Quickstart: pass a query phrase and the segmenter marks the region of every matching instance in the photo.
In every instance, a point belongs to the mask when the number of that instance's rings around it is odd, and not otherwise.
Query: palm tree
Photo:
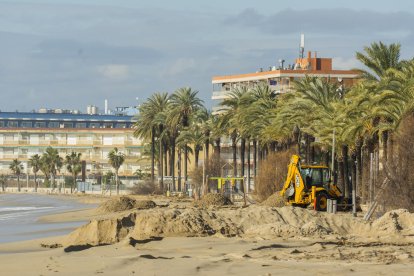
[[[125,160],[125,155],[121,152],[118,151],[118,148],[115,147],[114,149],[109,152],[108,157],[110,165],[114,168],[115,172],[116,184],[116,188],[117,196],[119,193],[119,169],[124,162]]]
[[[198,91],[193,90],[189,87],[185,87],[177,90],[171,95],[170,100],[170,106],[169,115],[171,118],[171,122],[177,125],[181,125],[184,130],[189,127],[191,118],[191,116],[201,108],[203,107],[203,102],[198,96]],[[184,177],[186,182],[188,178],[187,162],[188,158],[188,153],[187,146],[184,146]]]
[[[73,187],[76,187],[76,181],[77,175],[81,172],[82,168],[82,163],[80,159],[81,157],[81,153],[71,152],[71,154],[66,155],[65,160],[66,168],[72,175],[73,182],[71,186],[71,194],[73,191]]]
[[[365,53],[357,52],[355,57],[366,66],[372,73],[368,71],[364,70],[358,70],[362,73],[363,78],[367,80],[378,81],[382,78],[387,70],[391,68],[399,69],[401,65],[400,59],[400,51],[401,45],[393,43],[388,46],[381,42],[374,42],[368,47],[364,47]]]
[[[212,114],[212,116],[208,119],[207,124],[208,127],[210,131],[209,132],[210,138],[212,142],[214,145],[214,154],[216,158],[220,159],[221,145],[221,139],[226,133],[226,127],[225,123],[223,119],[223,114]]]
[[[136,118],[136,122],[134,125],[135,130],[134,135],[135,137],[139,137],[143,139],[149,139],[151,142],[151,178],[153,182],[155,178],[155,157],[156,137],[161,137],[160,127],[159,123],[161,122],[160,118],[160,114],[166,111],[168,104],[169,97],[167,93],[155,93],[142,104],[139,108],[139,112]]]
[[[31,167],[34,174],[35,190],[37,192],[38,185],[37,180],[37,174],[41,168],[41,158],[38,154],[34,154],[29,160],[28,165]]]
[[[49,183],[50,179],[50,174],[51,176],[50,168],[48,160],[48,156],[44,154],[42,154],[42,156],[40,158],[40,171],[44,174],[45,178],[45,183],[51,184]]]
[[[42,156],[41,159],[41,163],[42,161],[44,167],[45,167],[43,172],[44,172],[46,176],[48,172],[52,177],[52,186],[53,190],[56,186],[56,182],[55,184],[57,174],[60,170],[63,165],[63,158],[59,156],[58,150],[54,148],[50,147],[48,147],[45,152]]]
[[[227,99],[223,100],[220,104],[222,107],[221,112],[223,112],[222,119],[232,142],[233,162],[233,175],[237,177],[237,143],[239,136],[239,126],[235,118],[242,108],[248,105],[243,103],[250,102],[250,96],[247,87],[237,87],[230,92]],[[244,165],[242,163],[242,168]]]
[[[10,165],[9,167],[13,174],[17,176],[17,180],[18,190],[20,193],[21,189],[19,179],[19,178],[21,174],[23,169],[23,165],[21,163],[18,159],[14,159]]]

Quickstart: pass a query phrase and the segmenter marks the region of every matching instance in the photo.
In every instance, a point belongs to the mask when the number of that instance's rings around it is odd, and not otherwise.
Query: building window
[[[73,123],[63,123],[63,128],[73,128]]]
[[[90,123],[89,126],[91,128],[100,128],[100,123]]]
[[[24,128],[31,128],[32,126],[32,122],[28,122],[25,121],[21,122],[21,127]]]
[[[113,128],[113,124],[111,123],[104,123],[104,128]]]
[[[116,128],[126,128],[126,124],[124,123],[117,123],[116,126]]]
[[[49,122],[48,127],[51,128],[59,128],[60,124],[59,126],[59,122]]]
[[[5,125],[4,121],[0,121],[0,126],[1,128],[5,127]]]
[[[78,128],[86,128],[86,123],[76,123],[75,127]]]
[[[46,123],[44,122],[35,122],[34,125],[35,128],[46,128]]]
[[[9,121],[8,123],[8,127],[18,127],[18,122],[16,121]]]

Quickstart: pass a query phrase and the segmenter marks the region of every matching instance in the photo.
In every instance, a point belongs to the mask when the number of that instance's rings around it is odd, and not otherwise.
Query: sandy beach
[[[359,218],[355,219],[347,214],[332,215],[292,207],[272,208],[264,206],[252,206],[245,208],[230,206],[203,208],[193,207],[191,203],[163,198],[151,198],[158,206],[149,208],[133,208],[116,212],[102,212],[102,207],[45,216],[41,220],[52,222],[87,220],[92,221],[68,235],[20,242],[0,244],[0,261],[3,275],[94,275],[98,274],[113,275],[277,275],[333,274],[346,275],[411,275],[414,267],[413,259],[414,253],[414,215],[401,209],[390,213],[370,223],[365,223]]]

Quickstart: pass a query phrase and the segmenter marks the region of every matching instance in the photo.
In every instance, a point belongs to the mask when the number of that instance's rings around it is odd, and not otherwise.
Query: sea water
[[[53,214],[91,207],[91,205],[83,204],[71,199],[54,196],[31,194],[0,194],[0,243],[20,241],[67,234],[77,227],[85,223],[85,221],[51,223],[39,221],[39,218],[45,215]]]

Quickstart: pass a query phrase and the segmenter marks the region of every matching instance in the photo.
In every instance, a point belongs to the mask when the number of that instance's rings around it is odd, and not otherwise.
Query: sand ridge
[[[257,237],[272,239],[276,237],[285,238],[320,238],[324,239],[336,237],[358,237],[390,239],[408,238],[414,235],[414,215],[406,210],[398,210],[390,211],[380,218],[372,222],[366,222],[359,218],[355,219],[350,214],[329,214],[306,209],[286,206],[277,208],[253,205],[246,208],[236,207],[221,207],[203,208],[189,207],[171,207],[136,210],[105,219],[95,219],[71,233],[65,241],[65,246],[86,244],[95,245],[112,244],[127,239],[143,239],[153,237],[200,237],[207,236],[230,237],[242,237],[246,238]]]

